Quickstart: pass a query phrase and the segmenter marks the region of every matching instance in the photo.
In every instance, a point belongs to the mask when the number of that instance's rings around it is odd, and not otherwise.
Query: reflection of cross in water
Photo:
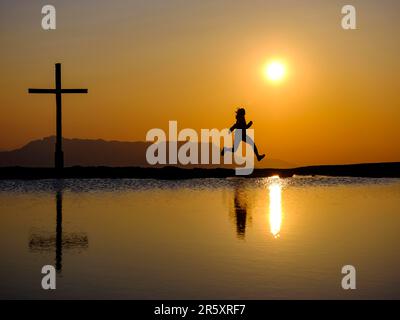
[[[49,236],[45,233],[41,234],[32,234],[29,244],[29,248],[34,252],[51,251],[55,248],[55,256],[56,268],[57,272],[61,272],[62,268],[62,257],[63,249],[86,249],[88,246],[88,239],[86,234],[82,233],[63,233],[62,226],[62,207],[63,195],[62,190],[58,190],[56,194],[56,232],[55,236]]]

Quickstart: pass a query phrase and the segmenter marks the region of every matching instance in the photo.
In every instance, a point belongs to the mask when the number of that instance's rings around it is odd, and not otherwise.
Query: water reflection
[[[61,186],[56,192],[55,196],[56,204],[56,222],[55,235],[45,232],[35,233],[30,236],[29,247],[32,252],[42,252],[55,251],[55,265],[56,271],[60,273],[62,269],[63,250],[68,249],[84,249],[88,248],[88,236],[84,233],[69,233],[63,232],[63,228],[62,223],[63,219],[63,190]]]
[[[252,214],[259,212],[264,218],[267,210],[268,210],[267,226],[274,238],[278,238],[280,235],[283,217],[282,210],[282,181],[277,175],[268,179],[267,186],[269,193],[269,204],[265,203],[265,198],[267,191],[259,193],[250,185],[246,184],[246,182],[238,181],[237,182],[234,187],[233,212],[233,218],[235,225],[237,239],[244,240],[246,235],[246,228],[250,220],[251,222],[252,211],[257,210]],[[269,211],[267,208],[269,205]]]
[[[275,238],[279,237],[282,223],[282,187],[281,182],[279,177],[273,177],[269,186],[269,219],[270,231]]]
[[[0,232],[7,241],[0,242],[2,257],[0,277],[0,299],[42,299],[50,296],[42,290],[35,275],[44,264],[62,265],[62,284],[51,297],[61,299],[178,299],[187,298],[195,299],[314,299],[343,299],[354,298],[369,299],[400,298],[399,256],[394,254],[400,242],[400,181],[359,183],[356,178],[350,183],[315,181],[311,178],[247,178],[171,181],[133,180],[66,180],[63,191],[58,193],[51,180],[36,182],[0,181]],[[355,264],[365,266],[365,286],[350,297],[338,285],[337,269],[349,256]],[[91,244],[91,250],[69,251],[66,241],[73,231],[83,231],[102,243]],[[31,243],[32,250],[45,250],[39,255],[28,250],[29,235],[37,232]],[[338,219],[344,214],[355,224]],[[218,290],[210,290],[218,280]],[[371,231],[383,236],[370,237]],[[9,184],[6,191],[1,191],[5,183]]]
[[[234,195],[234,215],[235,219],[236,229],[237,238],[242,240],[245,239],[246,226],[247,222],[248,215],[247,214],[247,199],[244,189],[239,186],[235,186]]]

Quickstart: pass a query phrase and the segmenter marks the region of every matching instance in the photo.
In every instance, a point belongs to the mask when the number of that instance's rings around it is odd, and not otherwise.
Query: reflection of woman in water
[[[245,108],[238,108],[236,112],[236,123],[230,128],[230,132],[232,132],[236,129],[234,141],[234,148],[228,148],[224,147],[221,152],[222,157],[226,151],[232,152],[236,152],[238,148],[241,141],[245,142],[252,146],[258,161],[261,161],[265,156],[265,154],[260,155],[256,146],[253,140],[246,134],[246,130],[252,126],[253,122],[251,120],[247,125],[245,118]],[[241,135],[239,130],[239,129],[241,130]]]
[[[236,228],[237,237],[240,239],[244,239],[245,237],[246,228],[247,216],[247,200],[245,195],[243,191],[239,187],[235,187],[234,196],[234,212],[235,216]]]

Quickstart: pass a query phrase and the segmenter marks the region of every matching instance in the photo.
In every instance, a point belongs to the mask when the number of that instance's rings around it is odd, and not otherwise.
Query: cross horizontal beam
[[[76,93],[77,94],[88,93],[88,89],[63,89],[59,90],[55,89],[34,89],[30,88],[32,89],[28,89],[28,93],[35,94],[55,94],[59,93],[64,94],[72,94]]]
[[[39,94],[55,94],[56,92],[56,90],[54,89],[28,89],[28,93]]]
[[[88,89],[61,89],[61,93],[71,94],[78,93],[88,93]]]

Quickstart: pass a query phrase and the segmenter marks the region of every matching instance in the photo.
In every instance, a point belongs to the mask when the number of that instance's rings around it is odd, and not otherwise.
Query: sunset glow
[[[273,82],[277,82],[282,81],[286,74],[286,69],[285,65],[281,62],[277,61],[271,61],[265,68],[265,75],[267,79]]]
[[[308,17],[307,23],[299,23],[302,12],[314,12],[314,0],[303,1],[300,9],[281,2],[254,2],[241,1],[227,9],[224,1],[179,1],[172,11],[163,12],[164,1],[118,1],[118,11],[112,1],[96,0],[96,15],[92,14],[92,0],[76,4],[61,1],[57,6],[58,13],[72,18],[60,19],[56,31],[43,31],[40,24],[40,9],[35,1],[25,1],[23,13],[18,2],[6,0],[0,11],[2,26],[0,33],[2,43],[0,109],[0,150],[16,150],[35,140],[55,135],[55,100],[49,95],[28,95],[27,88],[52,88],[54,84],[54,64],[60,62],[63,66],[62,81],[65,88],[89,88],[89,94],[64,96],[63,101],[63,137],[68,138],[97,139],[127,141],[145,141],[146,133],[153,128],[168,129],[169,120],[177,120],[182,128],[227,128],[235,121],[235,110],[239,105],[246,108],[247,121],[253,120],[258,149],[269,153],[262,166],[276,166],[269,159],[281,160],[291,166],[399,161],[400,148],[396,148],[400,134],[400,97],[398,93],[399,45],[393,38],[393,31],[399,28],[399,19],[383,19],[385,12],[398,12],[400,4],[391,2],[378,9],[379,2],[361,9],[366,13],[362,20],[365,27],[354,32],[342,30],[340,23],[340,5],[336,15],[329,2],[320,1],[317,13]]]

